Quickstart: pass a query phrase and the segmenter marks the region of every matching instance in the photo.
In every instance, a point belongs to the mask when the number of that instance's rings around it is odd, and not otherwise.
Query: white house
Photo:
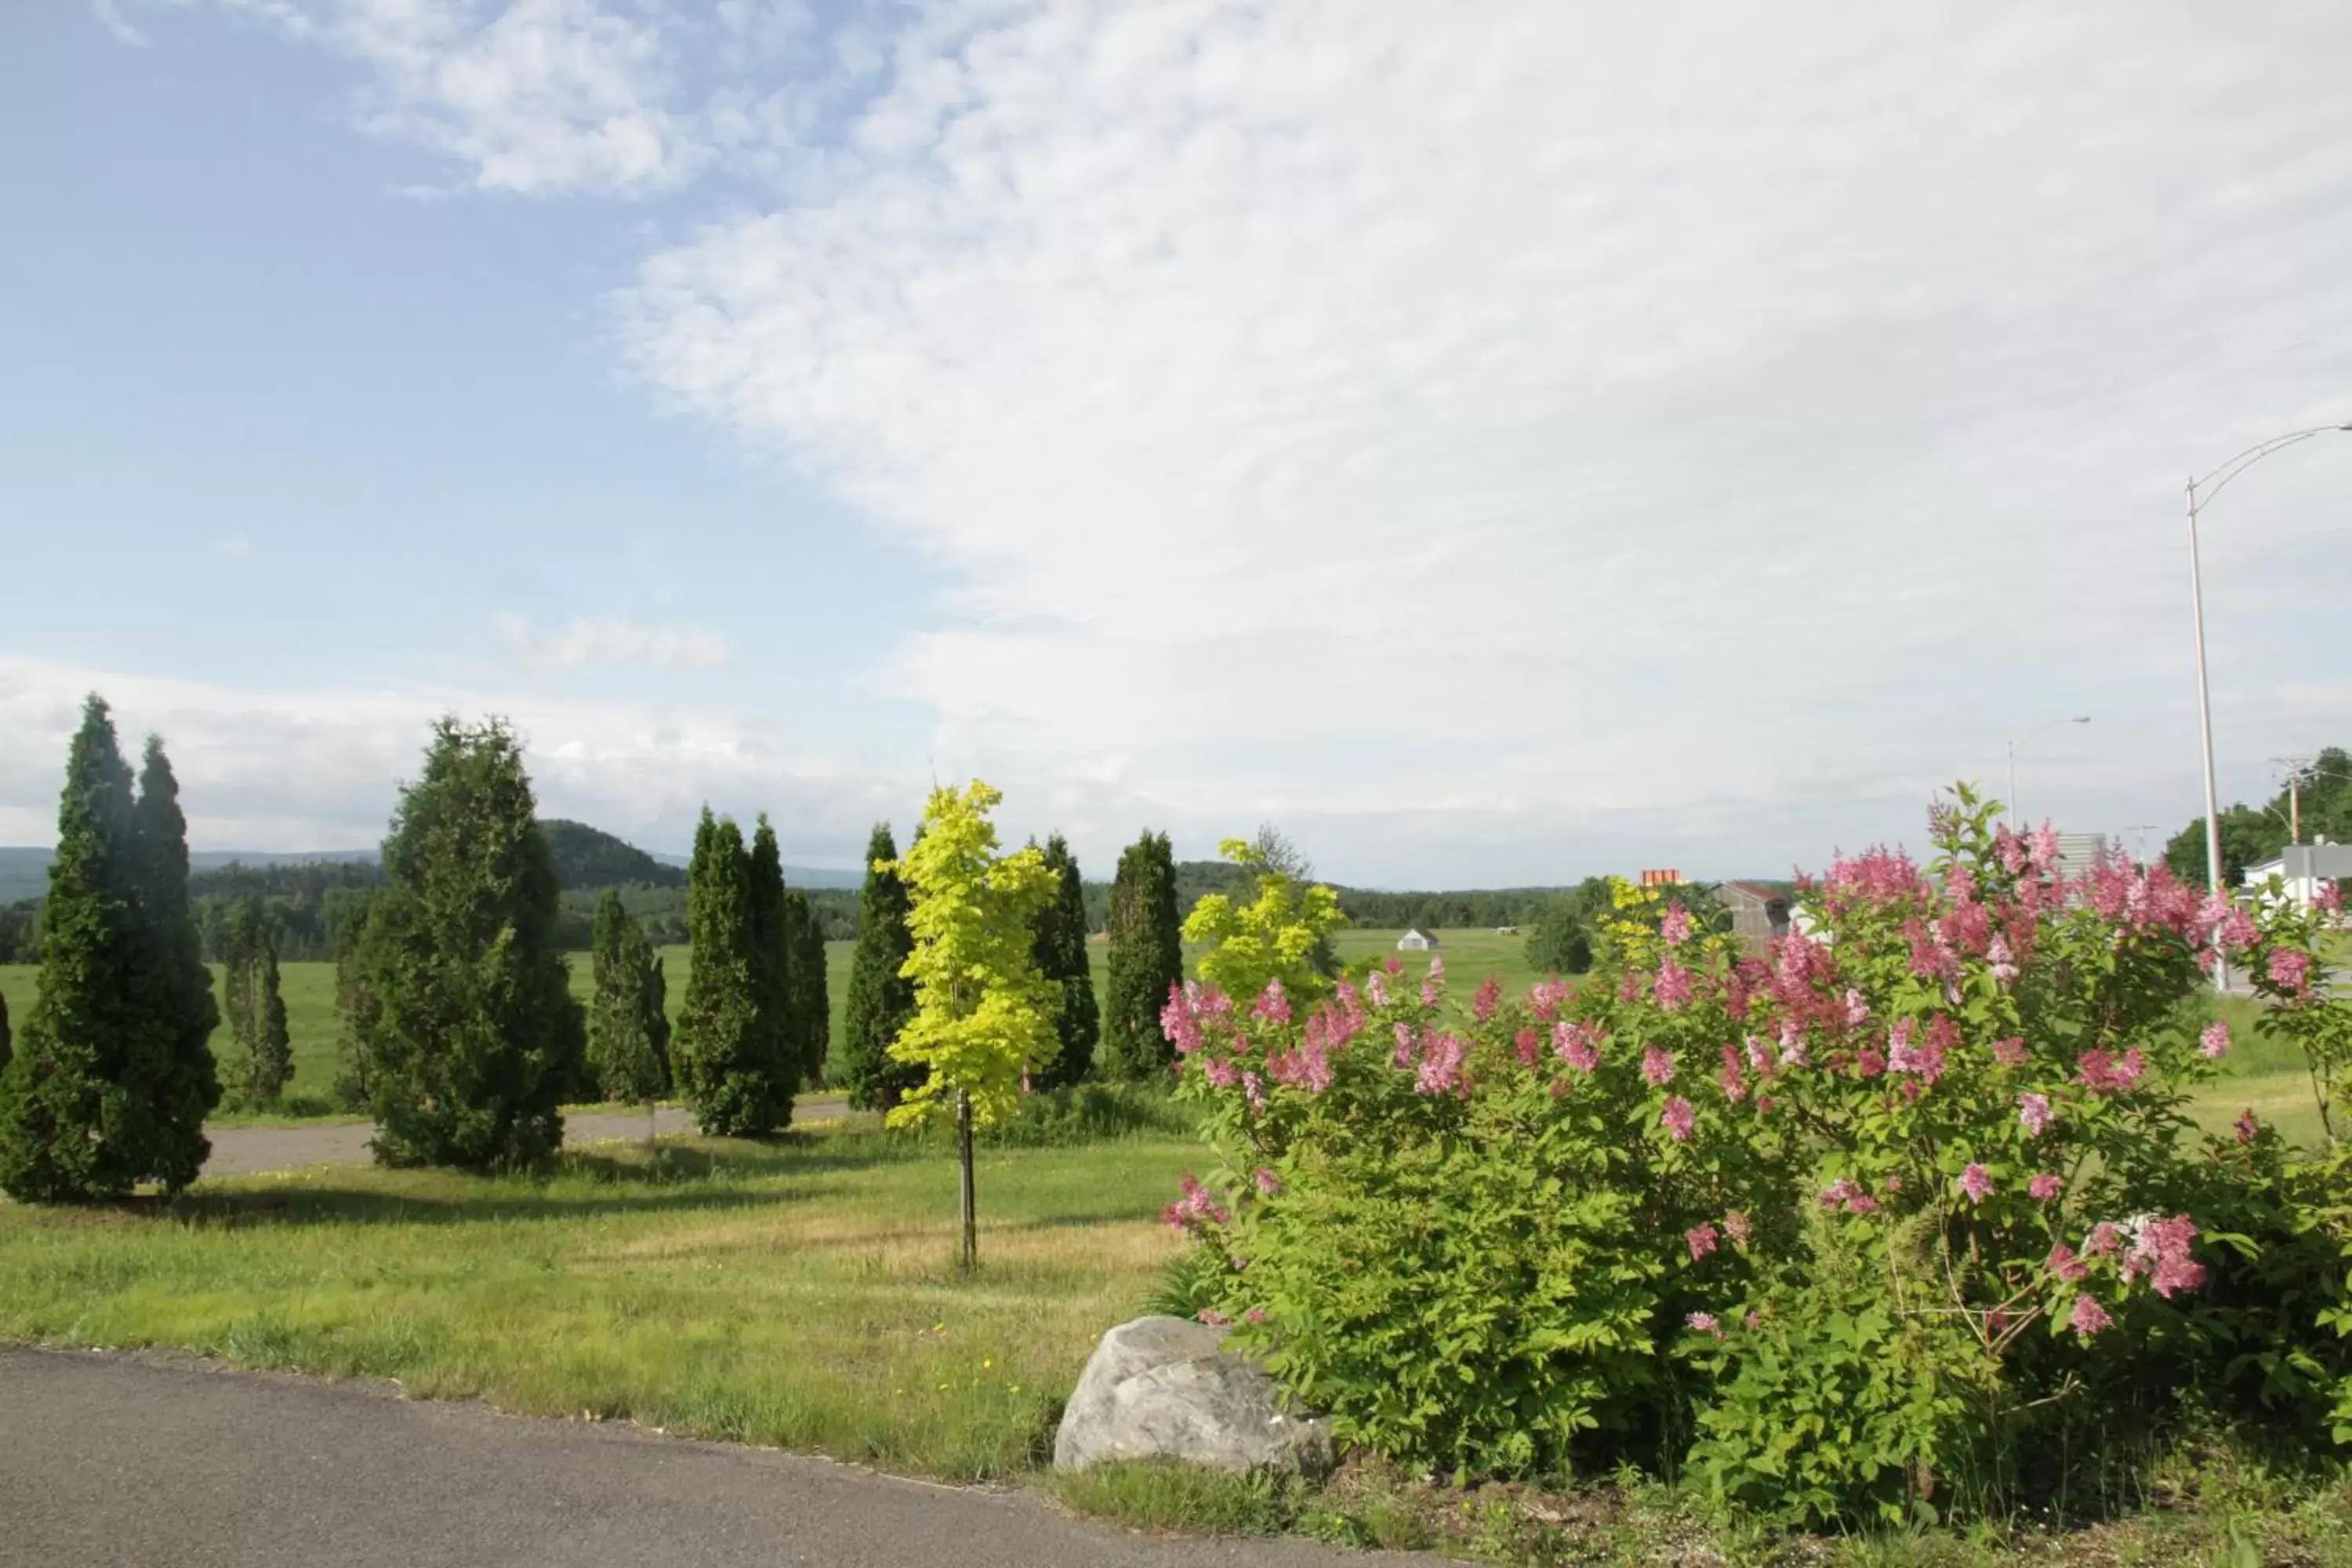
[[[1435,936],[1412,928],[1399,938],[1396,946],[1399,951],[1427,951],[1439,948],[1441,944]]]
[[[2288,846],[2279,857],[2245,869],[2241,885],[2246,889],[2265,892],[2275,879],[2278,895],[2303,910],[2310,910],[2321,882],[2352,876],[2352,846],[2322,844]]]

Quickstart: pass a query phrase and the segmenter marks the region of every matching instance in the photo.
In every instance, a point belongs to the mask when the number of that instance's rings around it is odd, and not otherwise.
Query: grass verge
[[[1177,1174],[1199,1155],[1190,1142],[1138,1141],[986,1153],[979,1163],[982,1268],[970,1281],[956,1275],[954,1163],[908,1141],[846,1128],[800,1132],[772,1144],[699,1141],[666,1144],[657,1162],[626,1144],[566,1154],[547,1177],[489,1177],[351,1167],[203,1183],[179,1200],[57,1212],[0,1204],[0,1337],[72,1346],[173,1346],[242,1365],[394,1379],[421,1396],[478,1396],[511,1412],[633,1419],[676,1432],[815,1452],[960,1481],[1006,1477],[1029,1470],[1049,1440],[1064,1397],[1104,1328],[1130,1315],[1176,1244],[1156,1217]]]

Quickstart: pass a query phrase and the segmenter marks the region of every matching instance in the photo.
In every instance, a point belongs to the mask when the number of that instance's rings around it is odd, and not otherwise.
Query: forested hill
[[[614,836],[584,824],[566,819],[547,819],[540,825],[551,854],[560,887],[568,890],[633,885],[661,888],[685,888],[688,877],[685,868],[667,865]]]

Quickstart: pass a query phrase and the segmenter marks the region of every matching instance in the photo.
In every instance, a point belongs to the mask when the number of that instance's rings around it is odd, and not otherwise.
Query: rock
[[[1066,1405],[1057,1434],[1054,1463],[1060,1469],[1083,1469],[1104,1460],[1173,1458],[1238,1473],[1263,1470],[1318,1473],[1329,1469],[1332,1455],[1328,1426],[1321,1418],[1291,1410],[1277,1384],[1256,1363],[1222,1348],[1227,1331],[1177,1318],[1154,1315],[1119,1325],[1106,1332]]]

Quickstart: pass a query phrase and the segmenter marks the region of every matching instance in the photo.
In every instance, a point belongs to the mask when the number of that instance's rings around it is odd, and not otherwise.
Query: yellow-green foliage
[[[1311,962],[1319,941],[1345,922],[1335,892],[1321,885],[1306,886],[1266,860],[1248,840],[1225,839],[1220,845],[1221,856],[1254,872],[1255,881],[1251,901],[1238,906],[1223,893],[1202,897],[1186,921],[1182,934],[1187,942],[1209,944],[1198,961],[1199,978],[1233,997],[1247,999],[1262,995],[1270,982],[1279,979],[1287,994],[1308,1000],[1328,990],[1328,984]]]
[[[928,1078],[888,1114],[891,1126],[914,1124],[951,1105],[958,1091],[970,1093],[976,1124],[986,1127],[1017,1113],[1023,1076],[1044,1063],[1058,1047],[1054,1026],[1060,989],[1039,975],[1034,962],[1033,920],[1056,890],[1056,879],[1035,846],[1002,857],[990,813],[1002,793],[976,779],[966,790],[934,789],[917,841],[891,868],[907,884],[913,901],[908,921],[914,945],[900,973],[916,985],[916,1013],[888,1047],[892,1058],[927,1069]]]

